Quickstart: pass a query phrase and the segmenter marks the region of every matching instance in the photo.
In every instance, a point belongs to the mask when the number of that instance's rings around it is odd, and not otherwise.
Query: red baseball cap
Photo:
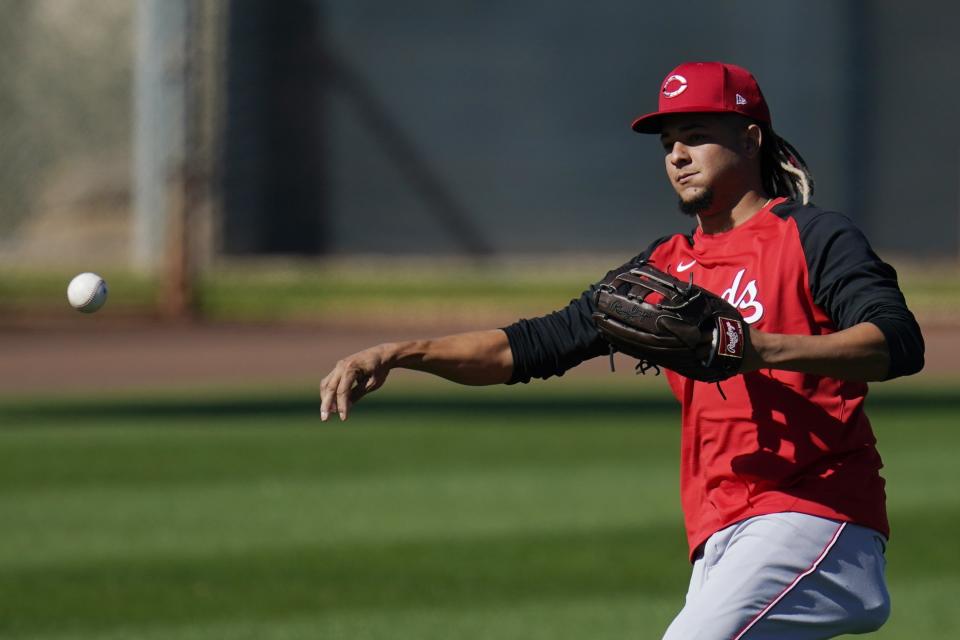
[[[643,133],[660,133],[662,116],[673,113],[738,113],[762,123],[771,124],[769,109],[753,75],[744,68],[731,64],[716,62],[692,62],[681,64],[670,72],[662,83],[659,96],[658,111],[641,116],[634,120],[632,127],[635,131]]]

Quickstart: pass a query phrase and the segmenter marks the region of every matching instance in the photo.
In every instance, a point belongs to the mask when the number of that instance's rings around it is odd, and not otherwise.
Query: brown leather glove
[[[709,382],[717,382],[739,374],[750,329],[738,310],[720,297],[690,282],[686,283],[644,262],[624,272],[612,275],[599,285],[594,294],[597,309],[592,316],[597,328],[613,350],[621,351],[640,360],[638,368],[641,372],[651,366],[665,367],[692,379]]]

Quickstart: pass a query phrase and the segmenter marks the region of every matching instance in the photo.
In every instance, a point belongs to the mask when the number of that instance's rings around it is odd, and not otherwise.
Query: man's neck
[[[729,231],[746,222],[767,205],[771,200],[762,191],[750,190],[743,195],[733,206],[716,211],[709,214],[701,214],[697,215],[699,226],[704,234],[714,234]]]

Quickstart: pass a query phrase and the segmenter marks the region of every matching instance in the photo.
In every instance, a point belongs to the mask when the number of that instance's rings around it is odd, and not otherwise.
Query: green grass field
[[[613,266],[609,258],[576,256],[564,261],[491,262],[485,265],[452,261],[369,260],[290,263],[238,263],[203,272],[196,282],[199,311],[209,320],[244,321],[355,321],[359,315],[372,320],[379,317],[424,319],[456,316],[458,309],[469,308],[471,313],[499,313],[512,317],[546,312],[564,304]],[[901,285],[912,309],[921,317],[954,322],[960,301],[960,270],[955,262],[907,263],[898,266]],[[66,309],[65,289],[74,272],[66,269],[38,271],[12,269],[0,283],[0,309],[9,314],[59,313]],[[159,279],[116,269],[103,271],[110,288],[109,310],[113,313],[155,315],[161,289]]]
[[[360,405],[347,425],[319,423],[316,397],[306,392],[197,394],[74,399],[4,400],[0,411],[0,637],[14,639],[418,639],[587,639],[658,638],[682,601],[688,570],[677,498],[677,411],[671,399],[646,385],[605,387],[565,380],[526,388],[463,389],[447,384],[397,384]],[[959,395],[953,390],[881,384],[871,399],[872,415],[885,460],[894,535],[887,557],[895,613],[878,638],[951,638],[960,631],[960,547]]]

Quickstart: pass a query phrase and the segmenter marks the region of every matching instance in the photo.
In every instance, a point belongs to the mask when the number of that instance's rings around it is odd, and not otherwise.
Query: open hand
[[[347,420],[350,407],[367,394],[379,388],[385,381],[390,368],[386,361],[387,350],[384,344],[351,355],[338,361],[334,369],[320,382],[321,402],[321,421],[327,421],[331,413],[337,413],[341,421]]]

